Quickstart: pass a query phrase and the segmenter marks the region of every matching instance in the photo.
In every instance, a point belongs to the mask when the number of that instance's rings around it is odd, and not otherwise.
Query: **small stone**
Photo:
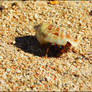
[[[84,62],[80,59],[79,59],[75,62],[78,63],[82,63]]]
[[[21,73],[21,71],[19,70],[17,70],[17,73]]]
[[[17,5],[17,3],[15,1],[13,4],[12,2],[12,7]]]
[[[59,4],[59,1],[57,0],[50,0],[49,3],[50,4],[54,5]]]
[[[52,79],[48,76],[46,77],[47,81],[50,81]]]
[[[75,77],[79,77],[79,75],[75,74],[74,75]]]
[[[0,8],[1,13],[2,11],[5,7],[1,5]]]
[[[77,53],[77,48],[72,48],[73,53]]]

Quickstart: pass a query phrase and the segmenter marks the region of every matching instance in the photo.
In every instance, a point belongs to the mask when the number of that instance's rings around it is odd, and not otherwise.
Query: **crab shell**
[[[79,40],[73,40],[69,34],[64,30],[62,30],[58,27],[56,27],[51,24],[45,23],[41,23],[43,24],[40,24],[36,30],[36,36],[37,40],[41,43],[39,44],[45,44],[50,43],[58,45],[63,45],[64,47],[67,43],[68,42],[72,44],[72,46],[77,46],[79,42],[77,41]]]

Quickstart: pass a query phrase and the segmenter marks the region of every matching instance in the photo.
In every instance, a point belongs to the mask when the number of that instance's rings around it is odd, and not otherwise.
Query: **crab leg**
[[[45,58],[49,57],[48,56],[48,54],[49,48],[46,48]]]

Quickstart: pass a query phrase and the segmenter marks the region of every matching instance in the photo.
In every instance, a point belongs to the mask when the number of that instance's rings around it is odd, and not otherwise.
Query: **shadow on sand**
[[[15,40],[16,44],[15,42],[15,46],[19,48],[25,52],[34,54],[34,55],[42,57],[43,56],[45,56],[46,50],[47,47],[48,49],[48,45],[40,45],[40,44],[37,40],[35,36],[24,36],[22,37],[16,37]],[[57,48],[59,47],[55,45],[56,46],[50,46],[49,48],[48,57],[57,57],[61,54],[68,51],[69,49],[68,47],[67,49],[64,47],[63,46],[61,50],[61,48]],[[66,49],[65,51],[63,50]]]

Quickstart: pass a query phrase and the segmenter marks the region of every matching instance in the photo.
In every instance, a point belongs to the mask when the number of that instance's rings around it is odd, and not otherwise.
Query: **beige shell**
[[[78,40],[73,40],[70,36],[65,30],[61,30],[60,27],[56,27],[51,24],[45,23],[41,23],[43,24],[40,24],[36,30],[36,37],[37,39],[40,43],[41,44],[53,43],[54,44],[61,45],[65,46],[67,42],[69,42],[73,45],[71,46],[77,46],[79,42]]]

